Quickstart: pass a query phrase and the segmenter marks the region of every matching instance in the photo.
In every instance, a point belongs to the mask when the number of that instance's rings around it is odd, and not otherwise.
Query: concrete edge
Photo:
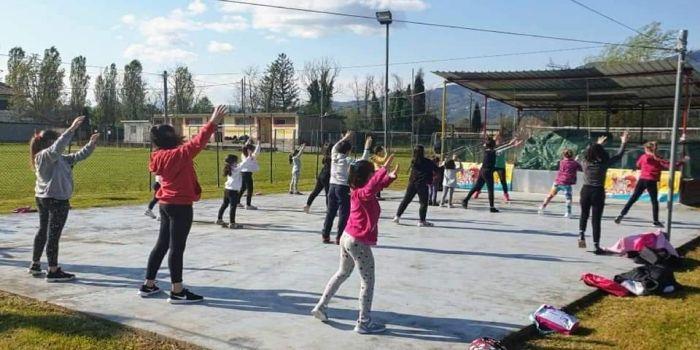
[[[511,333],[502,339],[502,343],[510,349],[513,350],[522,348],[524,342],[534,339],[541,336],[533,324],[532,324],[517,331]],[[562,309],[568,313],[574,314],[573,310],[580,309],[590,306],[599,301],[608,294],[596,289],[584,296],[562,307]],[[700,246],[700,232],[698,235],[680,246],[676,249],[681,256],[685,256],[690,251]]]
[[[83,316],[90,320],[106,322],[134,333],[142,336],[164,340],[187,349],[200,349],[205,350],[206,348],[187,342],[163,335],[159,333],[128,325],[89,313],[76,310],[53,303],[52,302],[34,298],[20,294],[15,293],[2,290],[2,292],[22,299],[26,299],[45,304],[55,309],[71,314],[75,314]]]

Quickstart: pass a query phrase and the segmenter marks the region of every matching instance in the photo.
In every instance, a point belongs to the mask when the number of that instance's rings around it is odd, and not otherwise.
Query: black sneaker
[[[461,204],[464,209],[468,209],[468,202],[467,200],[463,200]]]
[[[497,208],[493,207],[491,207],[490,210],[491,213],[498,213],[500,212]]]
[[[598,246],[596,244],[594,251],[592,252],[596,255],[606,255],[606,251],[602,249]]]
[[[28,270],[28,273],[33,276],[38,276],[44,273],[43,272],[41,269],[41,265],[36,263],[32,263],[32,264]]]
[[[183,289],[180,293],[170,292],[170,297],[166,300],[171,304],[185,304],[201,302],[205,299],[201,296],[191,292],[187,289]]]
[[[665,227],[664,226],[664,224],[659,221],[654,221],[653,224],[653,226],[661,228]]]
[[[622,215],[618,215],[614,220],[615,224],[620,224],[623,218],[623,216]]]
[[[60,282],[72,280],[76,277],[74,276],[76,275],[64,272],[63,272],[61,268],[59,266],[55,272],[51,272],[49,271],[46,276],[46,281],[49,282]]]
[[[138,295],[142,297],[146,297],[157,294],[161,292],[161,289],[156,285],[150,286],[150,287],[145,284],[141,286],[139,290]]]

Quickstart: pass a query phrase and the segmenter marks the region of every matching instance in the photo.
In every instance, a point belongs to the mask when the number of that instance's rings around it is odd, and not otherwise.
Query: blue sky
[[[280,52],[284,52],[294,60],[296,68],[301,69],[305,61],[330,56],[342,66],[384,63],[384,33],[376,22],[228,4],[213,0],[153,1],[124,0],[120,1],[24,1],[4,0],[0,14],[0,54],[20,45],[28,52],[39,53],[52,45],[58,48],[65,62],[77,55],[85,55],[89,65],[103,66],[114,62],[121,68],[133,58],[141,59],[147,72],[159,72],[186,63],[194,74],[239,72],[250,65],[261,69]],[[378,9],[389,8],[399,17],[413,20],[613,42],[619,42],[633,33],[566,0],[304,0],[293,1],[273,0],[250,0],[259,2],[371,15]],[[586,44],[516,37],[456,30],[399,24],[391,26],[391,62],[468,57],[472,56],[592,46]],[[635,28],[657,20],[666,29],[688,29],[690,49],[700,46],[700,21],[691,16],[698,13],[697,1],[685,0],[656,1],[652,0],[579,0],[584,3]],[[565,52],[392,66],[389,74],[398,74],[408,84],[412,68],[427,70],[516,70],[544,68],[551,58],[554,62],[574,66],[580,64],[586,56],[596,53],[598,48]],[[355,77],[362,78],[367,74],[382,75],[383,68],[342,68],[339,79],[343,86],[338,99],[347,101],[353,95],[349,85]],[[233,102],[235,86],[217,86],[202,89],[217,103]],[[196,75],[196,85],[208,85],[240,81],[241,75]],[[439,78],[427,73],[428,88],[440,85]],[[163,84],[154,76],[147,76],[150,87],[158,88]],[[0,55],[0,77],[6,69],[6,57]],[[100,69],[90,68],[90,74],[95,77]]]

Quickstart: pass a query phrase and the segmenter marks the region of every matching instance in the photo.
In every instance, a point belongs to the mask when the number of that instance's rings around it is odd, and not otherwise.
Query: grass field
[[[71,205],[76,208],[142,203],[146,203],[152,195],[149,189],[149,174],[147,168],[150,150],[143,148],[98,147],[91,157],[75,166],[74,170],[75,190]],[[34,205],[34,174],[29,164],[28,146],[24,144],[0,144],[0,162],[4,167],[0,182],[0,213],[6,213],[13,209],[21,206]],[[255,191],[264,194],[288,192],[291,168],[288,162],[288,153],[268,152],[260,155],[259,160],[261,170],[254,175],[255,183]],[[204,150],[195,160],[198,177],[203,189],[203,198],[220,198],[222,189],[217,187],[217,178],[222,172],[216,165],[216,152],[212,150]],[[303,157],[302,178],[299,185],[301,192],[309,192],[315,184],[316,154],[305,154]],[[398,160],[402,168],[402,177],[392,185],[397,188],[406,186],[406,173],[410,161],[409,156],[404,154]],[[229,151],[220,151],[220,167],[223,167],[223,159]],[[221,187],[226,178],[220,178]],[[77,147],[71,149],[75,151]]]

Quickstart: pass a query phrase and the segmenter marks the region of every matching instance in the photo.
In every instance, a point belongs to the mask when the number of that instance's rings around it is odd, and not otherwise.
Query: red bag
[[[629,295],[629,291],[621,285],[611,280],[601,276],[589,273],[586,273],[581,276],[581,279],[586,285],[600,289],[608,293],[619,297],[623,297]]]

